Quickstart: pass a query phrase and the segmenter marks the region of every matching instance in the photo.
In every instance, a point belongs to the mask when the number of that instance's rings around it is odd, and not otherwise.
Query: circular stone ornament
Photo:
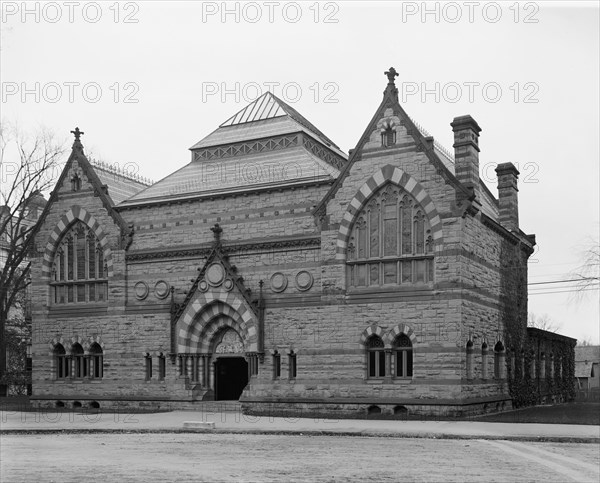
[[[287,288],[288,282],[287,276],[281,272],[276,272],[271,276],[270,281],[270,287],[272,291],[277,293],[282,292]]]
[[[301,291],[307,291],[312,287],[313,283],[313,276],[307,271],[301,271],[296,274],[295,280],[295,284],[297,289]]]
[[[162,280],[160,280],[155,284],[154,291],[155,296],[160,299],[163,299],[167,297],[169,293],[169,285],[166,281]]]
[[[233,289],[234,284],[232,279],[228,278],[224,281],[223,285],[225,289],[225,290],[230,291]]]
[[[221,264],[215,263],[208,267],[206,274],[206,278],[209,284],[216,286],[222,283],[225,276],[224,270]]]
[[[207,282],[205,281],[207,280],[201,280],[198,285],[198,290],[202,292],[206,292],[207,291],[209,287]]]
[[[147,296],[149,292],[149,288],[147,284],[143,281],[138,281],[134,286],[134,290],[135,296],[137,300],[144,300]]]

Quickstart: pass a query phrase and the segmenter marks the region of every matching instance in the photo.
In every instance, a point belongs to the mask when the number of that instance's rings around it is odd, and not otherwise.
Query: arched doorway
[[[243,342],[238,333],[233,328],[228,328],[221,333],[217,334],[214,355],[216,359],[214,365],[215,382],[214,386],[215,394],[215,400],[238,400],[242,393],[248,382],[248,364],[243,356],[244,350]]]

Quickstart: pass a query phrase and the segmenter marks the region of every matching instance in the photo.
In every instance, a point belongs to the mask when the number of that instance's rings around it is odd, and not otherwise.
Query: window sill
[[[423,283],[395,285],[370,286],[366,287],[348,287],[347,291],[347,295],[375,293],[387,293],[420,292],[431,292],[434,288],[433,282],[428,283]]]

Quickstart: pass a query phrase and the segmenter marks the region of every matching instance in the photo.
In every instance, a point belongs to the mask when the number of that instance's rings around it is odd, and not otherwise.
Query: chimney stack
[[[511,231],[518,231],[519,227],[518,210],[518,192],[517,183],[519,172],[511,162],[497,165],[496,171],[498,180],[499,206],[499,222],[507,229]]]
[[[456,117],[451,124],[454,134],[455,174],[456,178],[466,187],[472,190],[476,196],[476,200],[480,201],[479,186],[479,150],[478,140],[481,129],[475,120],[469,115]]]

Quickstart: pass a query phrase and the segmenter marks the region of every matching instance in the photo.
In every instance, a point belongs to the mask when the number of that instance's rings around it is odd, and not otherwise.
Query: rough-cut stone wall
[[[251,300],[256,300],[263,280],[264,316],[264,356],[241,398],[248,412],[303,410],[320,414],[366,410],[374,404],[391,414],[401,406],[415,412],[453,414],[511,407],[509,381],[513,374],[509,354],[524,343],[526,314],[527,246],[520,234],[512,234],[476,210],[467,210],[459,184],[440,162],[436,164],[392,108],[384,109],[333,196],[327,201],[325,213],[312,214],[331,186],[325,185],[208,199],[120,208],[112,218],[85,178],[81,192],[71,193],[69,184],[61,188],[36,240],[38,251],[33,265],[34,315],[34,396],[50,404],[55,400],[102,400],[108,405],[144,403],[159,406],[166,401],[194,401],[212,393],[181,374],[171,353],[171,297],[177,305],[185,301],[213,243],[215,222],[222,226],[222,243],[230,264],[235,265]],[[435,242],[434,281],[426,284],[350,290],[346,285],[345,238],[359,199],[367,197],[388,181],[413,194],[428,214]],[[93,217],[102,231],[111,255],[108,303],[79,306],[54,306],[48,302],[48,278],[44,273],[44,252],[62,218],[75,207]],[[85,348],[97,340],[104,349],[104,378],[100,381],[55,381],[51,344],[61,341],[67,350],[74,340],[80,340]],[[393,378],[389,367],[393,341],[400,332],[410,337],[413,351],[413,377]],[[387,354],[386,377],[368,379],[365,340],[370,333],[381,334]],[[126,252],[121,245],[121,230],[113,218],[119,214],[134,230],[133,241]],[[396,128],[396,145],[381,148],[381,126],[391,120]],[[165,380],[158,379],[158,355],[166,355]],[[291,379],[288,355],[292,350],[296,354],[297,376]],[[281,355],[281,376],[274,378],[273,351]],[[152,356],[153,374],[147,381],[144,356]],[[467,342],[472,343],[471,370],[467,372]],[[506,349],[497,357],[493,351],[499,342]]]

